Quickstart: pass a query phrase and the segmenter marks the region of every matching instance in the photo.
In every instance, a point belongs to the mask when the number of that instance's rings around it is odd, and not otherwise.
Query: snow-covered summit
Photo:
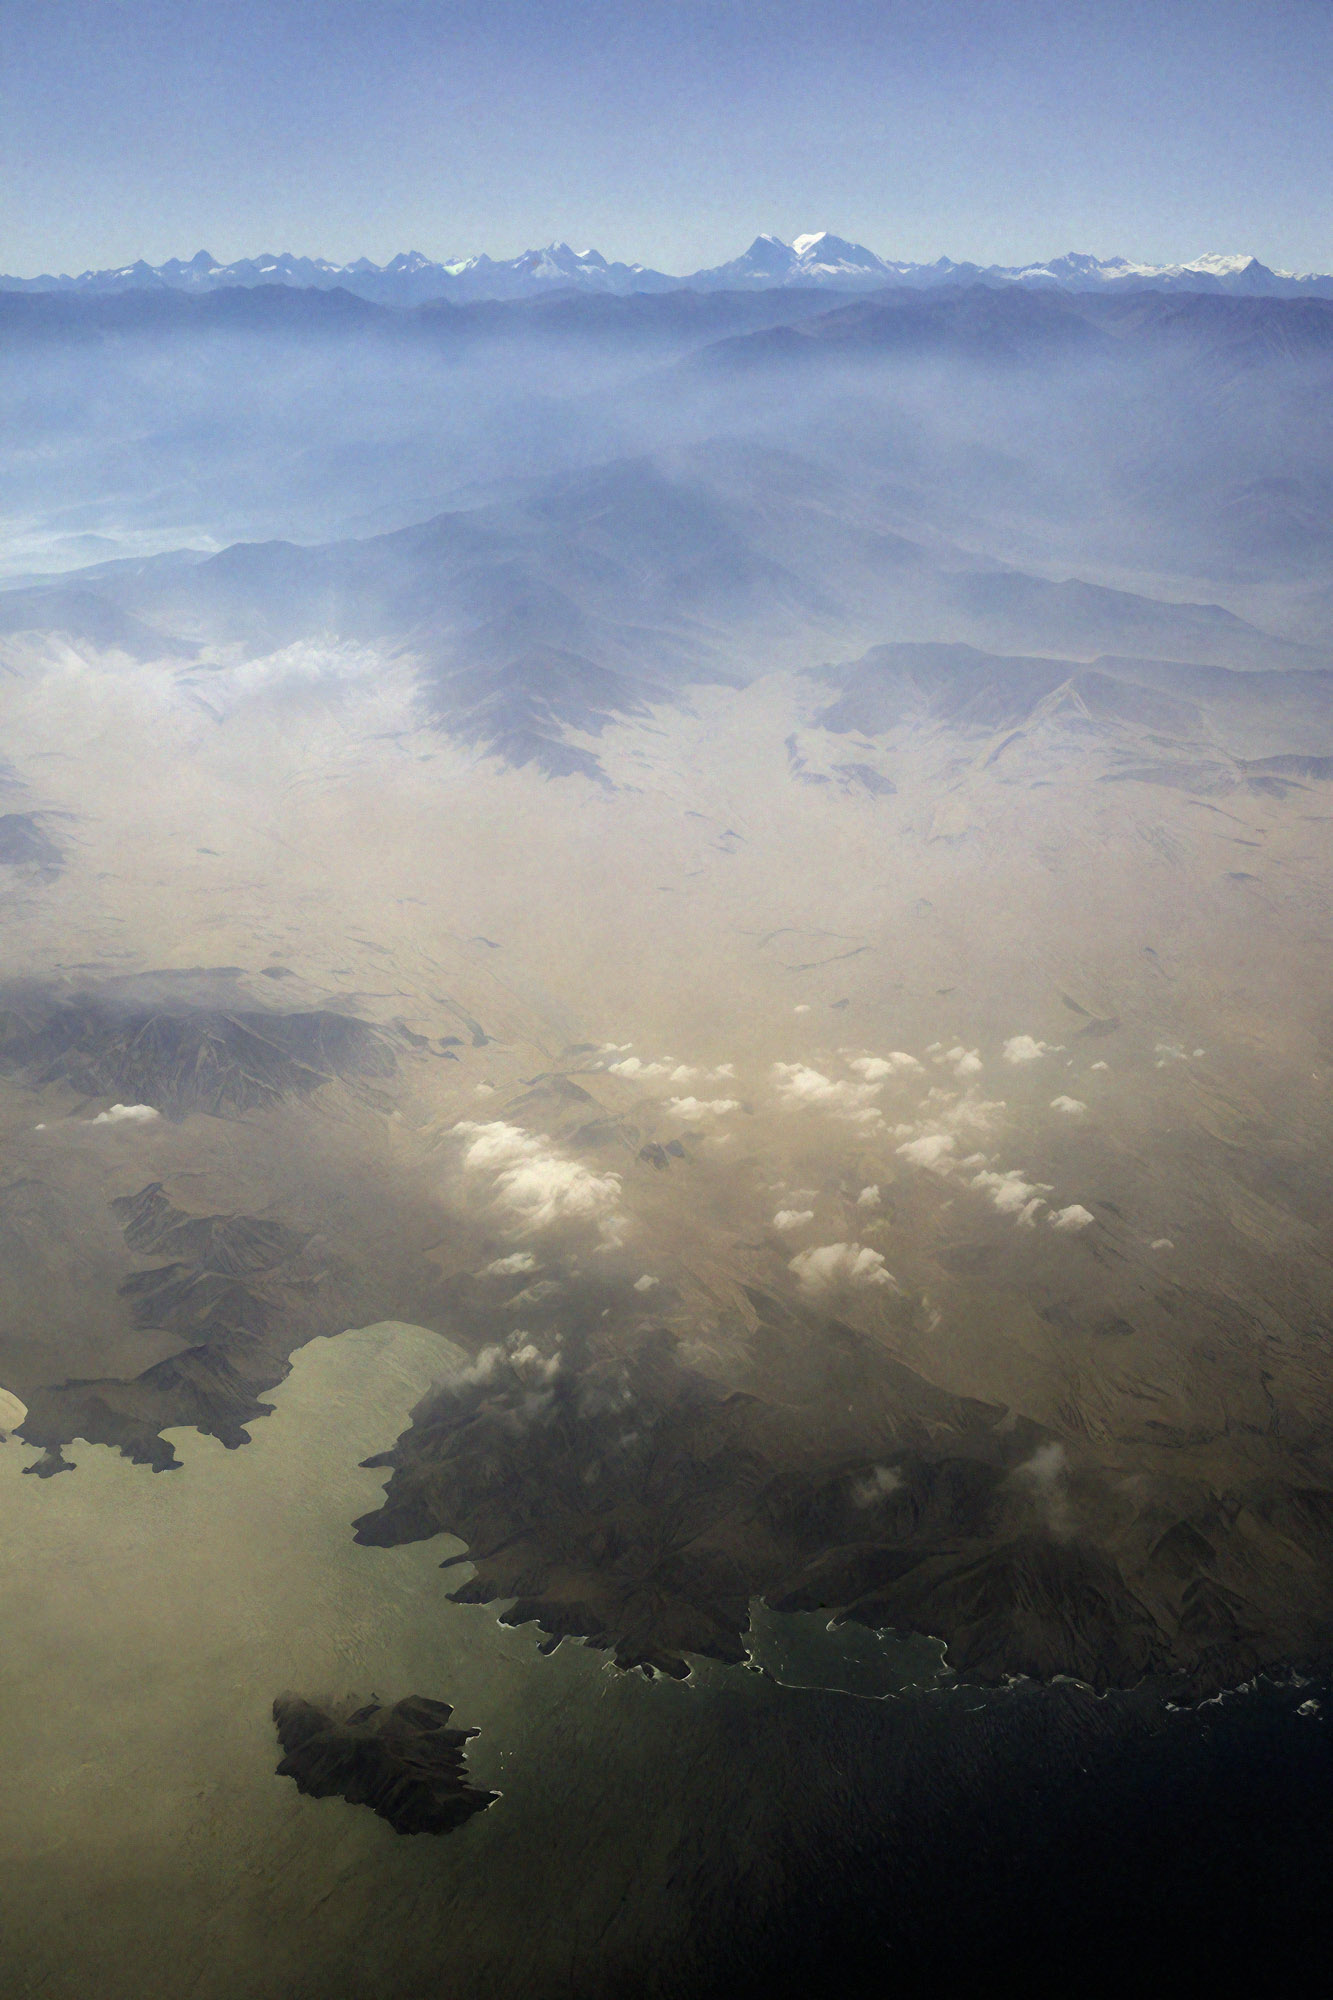
[[[381,305],[411,306],[438,299],[456,303],[541,297],[561,290],[623,295],[681,290],[712,291],[805,287],[860,294],[892,286],[920,289],[974,284],[1056,287],[1078,291],[1140,288],[1266,296],[1333,296],[1333,277],[1274,270],[1249,253],[1210,253],[1172,264],[1072,251],[1039,263],[983,266],[942,257],[930,263],[888,260],[864,245],[821,229],[788,240],[763,232],[737,258],[682,276],[672,276],[638,263],[608,261],[597,249],[556,241],[499,261],[484,253],[435,260],[416,250],[400,253],[381,266],[364,257],[342,264],[283,251],[221,265],[207,250],[153,266],[142,260],[113,269],[35,278],[0,278],[0,290],[106,293],[153,288],[203,292],[234,286],[340,287]]]
[[[772,233],[758,236],[746,252],[724,264],[694,273],[680,282],[695,290],[762,289],[777,285],[820,285],[857,288],[890,283],[898,270],[864,246],[839,237],[828,231],[801,234],[789,243]]]

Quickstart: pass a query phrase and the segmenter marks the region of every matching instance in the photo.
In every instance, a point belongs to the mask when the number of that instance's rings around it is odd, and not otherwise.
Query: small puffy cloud
[[[645,1273],[634,1281],[634,1291],[641,1293],[646,1293],[655,1288],[659,1281],[655,1276]]]
[[[956,1141],[952,1133],[932,1132],[908,1140],[896,1148],[897,1153],[914,1165],[938,1172],[949,1172],[956,1163],[955,1159]]]
[[[540,1229],[562,1221],[597,1221],[605,1232],[613,1230],[616,1219],[612,1214],[622,1194],[619,1174],[597,1174],[556,1152],[549,1141],[501,1121],[483,1124],[461,1120],[453,1129],[464,1142],[463,1164],[467,1172],[491,1178],[496,1200],[512,1214],[518,1227]]]
[[[516,1374],[526,1383],[539,1385],[552,1382],[560,1371],[561,1363],[559,1354],[544,1356],[534,1343],[529,1342],[511,1350],[509,1357],[510,1364]]]
[[[1017,1215],[1030,1210],[1030,1205],[1050,1191],[1048,1186],[1029,1182],[1020,1170],[1010,1169],[1005,1171],[983,1170],[974,1174],[969,1182],[972,1187],[987,1193],[996,1208],[1002,1213]]]
[[[1109,1064],[1104,1060],[1099,1060],[1092,1063],[1090,1067],[1092,1071],[1101,1072],[1109,1071]]]
[[[1173,1250],[1175,1246],[1172,1240],[1163,1237],[1152,1241],[1150,1248],[1155,1251],[1168,1251]]]
[[[873,1465],[866,1474],[853,1482],[850,1493],[853,1505],[860,1509],[869,1508],[903,1486],[903,1477],[896,1467],[884,1465]]]
[[[4,1439],[22,1423],[28,1414],[27,1407],[19,1398],[10,1391],[0,1388],[0,1440]]]
[[[483,1082],[476,1085],[474,1089],[474,1094],[480,1096],[487,1096],[494,1094],[495,1086],[488,1082]]]
[[[488,1345],[481,1349],[472,1362],[449,1377],[446,1387],[452,1395],[476,1386],[487,1386],[499,1379],[507,1365],[508,1357],[506,1349],[499,1345]]]
[[[448,1378],[441,1386],[441,1393],[458,1400],[498,1394],[506,1398],[506,1424],[522,1428],[548,1421],[554,1407],[555,1384],[562,1368],[559,1353],[544,1355],[526,1332],[516,1331],[504,1345],[494,1344],[483,1347],[471,1363]]]
[[[773,1219],[773,1227],[779,1230],[786,1231],[801,1227],[813,1221],[814,1217],[814,1210],[799,1210],[786,1208],[778,1210]]]
[[[107,1110],[97,1114],[89,1123],[96,1125],[111,1125],[124,1123],[147,1124],[155,1121],[160,1117],[157,1108],[144,1104],[127,1104],[115,1103]]]
[[[724,1115],[738,1110],[740,1105],[738,1100],[731,1098],[707,1100],[692,1096],[667,1099],[664,1107],[671,1115],[685,1119]]]
[[[1016,1467],[1014,1476],[1028,1478],[1040,1486],[1051,1486],[1064,1475],[1067,1469],[1067,1459],[1064,1446],[1059,1441],[1050,1441],[1039,1446],[1030,1458]]]
[[[934,1063],[940,1066],[952,1066],[959,1077],[963,1078],[980,1073],[983,1065],[979,1050],[966,1048],[963,1044],[957,1043],[947,1048],[941,1043],[935,1043],[926,1051]]]
[[[1004,1061],[1012,1065],[1022,1065],[1058,1051],[1063,1045],[1050,1045],[1027,1034],[1019,1034],[1006,1039],[1002,1052]]]
[[[669,1062],[644,1062],[636,1056],[631,1055],[608,1065],[608,1072],[629,1081],[648,1081],[671,1076],[672,1066]]]
[[[1066,1483],[1068,1464],[1064,1446],[1059,1441],[1050,1441],[1039,1446],[1030,1458],[1015,1468],[1013,1477],[1028,1484],[1052,1531],[1059,1536],[1069,1534],[1073,1524],[1068,1498]]]
[[[1081,1204],[1075,1203],[1054,1211],[1047,1217],[1052,1227],[1063,1232],[1077,1232],[1083,1230],[1095,1221],[1093,1214]]]
[[[894,1127],[894,1136],[901,1139],[913,1138],[940,1131],[959,1133],[964,1131],[989,1132],[1006,1108],[1003,1100],[986,1100],[970,1089],[961,1095],[937,1086],[929,1091],[920,1108],[922,1116],[915,1122]]]
[[[880,1086],[872,1082],[855,1083],[845,1080],[834,1080],[805,1064],[776,1063],[772,1073],[780,1101],[788,1108],[810,1107],[823,1109],[842,1115],[875,1117],[874,1101]]]
[[[879,1082],[892,1075],[901,1074],[919,1073],[922,1067],[916,1058],[903,1051],[891,1051],[886,1057],[867,1055],[852,1059],[849,1066],[870,1082]]]
[[[701,1082],[716,1083],[734,1079],[735,1068],[733,1063],[727,1062],[712,1068],[679,1064],[671,1069],[668,1081],[675,1085],[682,1086]]]
[[[522,1274],[531,1272],[536,1269],[536,1259],[530,1252],[518,1252],[496,1260],[484,1267],[480,1275],[486,1277],[496,1277]]]
[[[603,1050],[617,1058],[606,1065],[607,1073],[631,1083],[648,1083],[663,1081],[680,1088],[705,1082],[716,1082],[734,1077],[734,1066],[729,1063],[710,1069],[704,1066],[680,1063],[670,1056],[646,1060],[632,1053],[624,1053],[629,1045],[624,1045],[624,1049],[613,1047]]]
[[[794,1006],[793,1011],[795,1015],[802,1015],[811,1011],[809,1003],[801,1003]]]
[[[1004,1100],[987,1100],[970,1091],[946,1108],[945,1121],[949,1127],[959,1130],[990,1131],[994,1126],[998,1117],[1006,1108]]]
[[[857,1197],[857,1206],[864,1209],[873,1209],[879,1207],[881,1203],[881,1196],[879,1187],[875,1183],[862,1188]]]
[[[1065,1094],[1060,1094],[1051,1100],[1051,1108],[1071,1117],[1079,1117],[1085,1114],[1087,1110],[1087,1103]]]
[[[805,1062],[774,1062],[773,1077],[779,1096],[788,1107],[812,1106],[833,1112],[855,1112],[866,1109],[879,1095],[879,1084],[853,1084],[824,1075],[822,1070],[814,1070]]]
[[[803,1290],[812,1295],[845,1287],[896,1289],[896,1280],[886,1268],[884,1258],[879,1252],[856,1243],[840,1242],[803,1251],[790,1260],[789,1267],[796,1275]]]

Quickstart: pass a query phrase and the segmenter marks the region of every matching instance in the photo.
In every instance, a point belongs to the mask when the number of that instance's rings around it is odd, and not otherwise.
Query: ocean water
[[[616,1671],[603,1654],[568,1643],[542,1657],[535,1631],[502,1627],[492,1607],[451,1606],[437,1564],[460,1547],[448,1537],[388,1550],[357,1547],[349,1524],[375,1504],[385,1476],[358,1463],[394,1440],[424,1390],[467,1361],[461,1349],[425,1329],[386,1323],[303,1348],[249,1445],[234,1453],[190,1431],[173,1435],[184,1469],[156,1476],[99,1447],[74,1447],[77,1471],[43,1482],[22,1473],[35,1454],[14,1443],[0,1449],[0,1993],[46,2000],[363,2000],[363,1996],[577,1996],[807,1991],[819,1979],[846,1993],[929,1990],[942,1976],[1033,1967],[1109,1992],[1127,1952],[1185,1982],[1255,1946],[1269,1967],[1316,1963],[1325,1946],[1330,1763],[1321,1689],[1255,1689],[1187,1715],[1153,1692],[1101,1702],[1079,1687],[967,1690],[944,1672],[937,1644],[757,1611],[751,1667],[701,1667],[684,1685]],[[500,1801],[449,1837],[401,1837],[367,1809],[305,1797],[279,1776],[270,1702],[288,1687],[310,1696],[427,1694],[453,1703],[456,1723],[480,1728],[468,1763]]]

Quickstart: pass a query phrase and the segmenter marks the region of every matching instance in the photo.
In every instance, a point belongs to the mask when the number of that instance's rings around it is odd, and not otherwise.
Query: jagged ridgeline
[[[59,1082],[90,1098],[110,1097],[148,1105],[171,1119],[200,1111],[222,1117],[276,1105],[285,1098],[306,1095],[332,1080],[389,1078],[397,1067],[392,1046],[374,1027],[347,1015],[322,1011],[300,1013],[214,1008],[179,999],[147,1001],[109,991],[83,991],[33,982],[0,987],[0,1072],[20,1075],[37,1088]]]
[[[550,1360],[529,1345],[486,1348],[472,1371],[425,1399],[398,1445],[366,1463],[392,1470],[383,1505],[356,1523],[357,1541],[384,1547],[453,1533],[468,1545],[441,1567],[470,1563],[476,1573],[450,1594],[457,1604],[500,1604],[503,1623],[538,1625],[547,1651],[569,1637],[612,1652],[619,1666],[685,1677],[691,1655],[742,1662],[754,1596],[785,1612],[821,1611],[883,1630],[925,1631],[947,1640],[949,1665],[972,1680],[1069,1675],[1098,1688],[1130,1685],[1152,1674],[1206,1691],[1279,1663],[1287,1652],[1316,1657],[1333,1625],[1333,1594],[1307,1580],[1333,1543],[1333,1509],[1322,1490],[1276,1490],[1261,1480],[1225,1506],[1202,1487],[1179,1481],[1170,1520],[1133,1521],[1126,1515],[1124,1462],[1086,1454],[1072,1472],[1055,1437],[1004,1406],[942,1392],[855,1328],[752,1290],[749,1361],[763,1394],[727,1389],[689,1366],[674,1335],[650,1324],[629,1339],[600,1316]]]
[[[0,816],[0,865],[11,868],[37,870],[48,880],[58,872],[64,860],[64,851],[47,825],[47,816],[37,813],[7,813]]]
[[[329,1151],[317,1134],[289,1123],[321,1090],[340,1089],[362,1118],[372,1117],[410,1044],[402,1035],[334,1010],[258,1008],[234,968],[175,975],[162,973],[80,987],[69,980],[12,982],[0,990],[0,1073],[46,1113],[29,1137],[34,1172],[13,1174],[0,1193],[9,1259],[5,1353],[25,1353],[26,1437],[46,1453],[33,1469],[43,1476],[65,1469],[63,1448],[76,1439],[108,1445],[161,1471],[179,1463],[162,1432],[189,1425],[233,1447],[247,1441],[248,1423],[268,1410],[261,1397],[285,1377],[294,1347],[354,1322],[352,1266],[330,1237],[327,1199],[313,1190],[314,1169],[301,1170],[294,1199],[270,1187],[271,1145]],[[184,1183],[149,1180],[130,1193],[115,1193],[124,1154],[85,1149],[101,1126],[139,1132],[138,1152],[192,1120]],[[210,1210],[182,1195],[210,1165],[227,1208]],[[246,1212],[260,1185],[269,1187],[263,1215]],[[87,1354],[95,1367],[70,1368],[68,1358]],[[165,1161],[179,1163],[167,1135]]]
[[[61,1447],[78,1438],[114,1446],[131,1459],[164,1471],[180,1464],[161,1431],[187,1424],[233,1448],[248,1441],[246,1424],[269,1410],[259,1398],[287,1375],[290,1350],[315,1334],[339,1332],[345,1311],[345,1270],[326,1248],[276,1221],[234,1214],[191,1216],[173,1205],[157,1183],[111,1204],[130,1251],[156,1261],[125,1279],[120,1288],[136,1326],[172,1333],[185,1343],[181,1351],[131,1379],[76,1380],[33,1391],[22,1434],[47,1452],[34,1469],[43,1477],[66,1468]]]

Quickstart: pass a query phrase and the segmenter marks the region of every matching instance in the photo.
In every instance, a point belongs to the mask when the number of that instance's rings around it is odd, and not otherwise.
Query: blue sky
[[[210,250],[221,258],[283,248],[340,258],[418,248],[436,256],[514,252],[557,237],[679,271],[722,260],[763,229],[788,236],[829,226],[888,255],[1014,261],[1076,248],[1172,260],[1208,250],[1252,250],[1279,266],[1333,269],[1333,0],[1064,0],[935,0],[678,0],[678,5],[518,0],[0,0],[0,270],[31,273]]]

